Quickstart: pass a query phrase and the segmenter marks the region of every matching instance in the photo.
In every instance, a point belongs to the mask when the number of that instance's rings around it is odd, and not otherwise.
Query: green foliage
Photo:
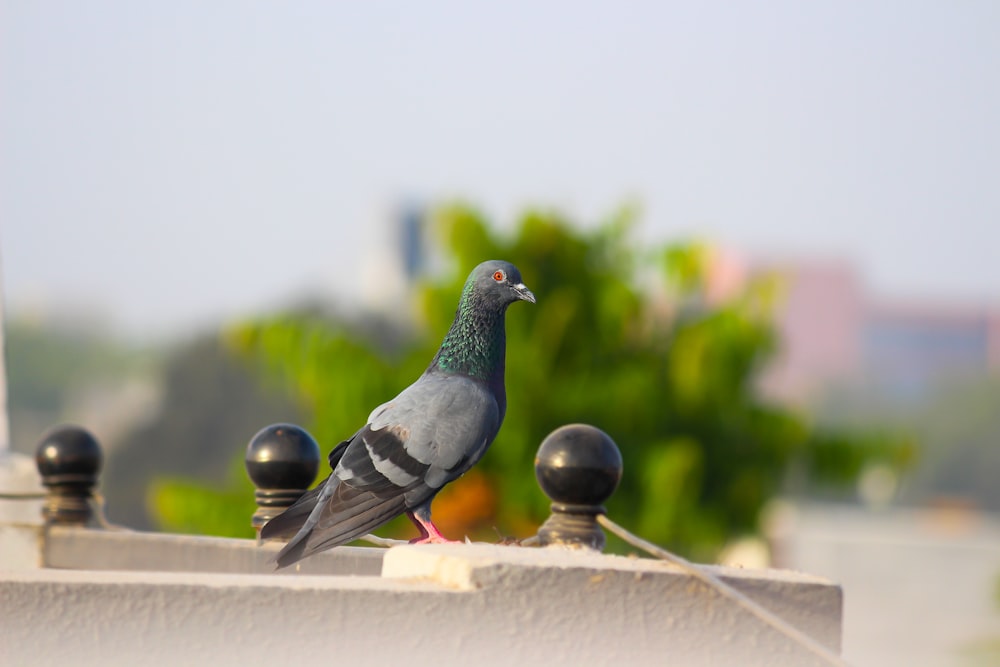
[[[512,236],[499,235],[475,210],[456,204],[440,210],[434,225],[451,266],[443,279],[418,287],[419,334],[387,353],[350,328],[315,317],[283,316],[242,325],[229,334],[232,347],[293,393],[312,413],[310,428],[327,450],[357,429],[372,408],[395,394],[424,370],[451,321],[464,278],[471,268],[486,258],[505,258],[518,266],[539,304],[514,306],[507,316],[507,418],[495,443],[473,474],[446,489],[435,505],[435,518],[453,519],[468,534],[483,539],[501,532],[526,538],[548,514],[548,502],[536,485],[531,465],[539,443],[556,427],[573,422],[588,422],[605,430],[620,446],[626,466],[622,484],[608,506],[611,517],[645,537],[698,558],[710,558],[732,536],[756,531],[761,508],[779,489],[793,465],[831,484],[852,482],[863,463],[877,456],[897,463],[897,444],[813,431],[807,421],[793,411],[765,400],[756,390],[758,376],[778,344],[769,317],[770,285],[758,284],[728,300],[716,302],[706,298],[707,250],[692,243],[640,251],[631,237],[634,215],[626,209],[593,230],[581,231],[554,213],[535,210],[524,215]]]
[[[163,477],[154,480],[148,490],[147,504],[157,516],[161,528],[169,532],[186,533],[203,533],[226,537],[254,538],[254,531],[249,522],[254,509],[253,497],[254,489],[243,467],[243,462],[239,459],[239,468],[234,467],[229,476],[229,482],[220,488],[185,478]]]
[[[221,491],[198,482],[179,478],[161,478],[154,481],[150,488],[148,504],[159,519],[159,526],[167,532],[186,533],[204,533],[218,536],[248,538],[255,536],[249,520],[254,506],[246,500],[253,497],[253,488],[238,490],[228,488]]]

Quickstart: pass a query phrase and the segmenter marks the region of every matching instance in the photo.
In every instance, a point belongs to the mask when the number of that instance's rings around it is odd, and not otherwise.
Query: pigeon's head
[[[500,260],[491,260],[482,263],[475,268],[468,278],[466,289],[470,288],[481,296],[484,300],[494,303],[501,308],[519,300],[535,303],[535,297],[522,281],[519,270],[511,263]]]

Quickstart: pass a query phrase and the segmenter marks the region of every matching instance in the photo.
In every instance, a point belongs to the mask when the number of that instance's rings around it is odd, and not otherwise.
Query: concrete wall
[[[703,584],[663,562],[577,551],[474,544],[453,544],[353,550],[345,558],[363,563],[381,562],[381,574],[300,575],[39,568],[0,573],[0,627],[4,665],[230,665],[334,663],[432,665],[597,665],[621,662],[631,665],[795,665],[826,664]],[[714,568],[716,574],[836,652],[840,645],[841,590],[823,579],[779,571],[756,571]],[[111,545],[128,552],[127,541],[146,542],[144,534],[112,534],[63,528],[57,538],[65,558],[71,539],[80,547],[100,551]],[[187,550],[257,550],[251,541],[187,539]],[[337,550],[330,552],[329,568],[338,559]]]
[[[385,549],[342,547],[320,554],[277,574],[271,561],[278,545],[241,540],[40,525],[38,500],[0,500],[0,664],[4,666],[209,665],[213,667],[284,664],[427,665],[547,665],[810,665],[830,664],[697,579],[662,561],[601,555],[597,552],[478,544],[402,546]],[[841,643],[842,595],[839,587],[823,579],[784,571],[710,568],[714,574],[836,653]],[[24,461],[6,461],[2,488],[28,494],[38,492],[37,477]]]

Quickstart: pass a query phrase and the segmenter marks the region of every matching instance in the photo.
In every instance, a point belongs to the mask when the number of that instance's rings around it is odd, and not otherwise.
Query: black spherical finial
[[[605,536],[596,522],[596,515],[606,513],[603,504],[613,494],[621,478],[623,467],[620,451],[612,439],[598,428],[584,424],[574,424],[561,427],[548,435],[539,448],[535,462],[536,477],[542,489],[552,501],[552,514],[538,532],[539,540],[542,544],[560,544],[604,549]]]
[[[259,530],[267,521],[281,513],[295,502],[311,485],[318,473],[320,461],[320,448],[311,435],[302,428],[292,424],[274,424],[261,430],[251,440],[246,450],[245,464],[249,477],[257,488],[255,495],[258,507],[252,519],[252,525]]]
[[[536,476],[542,489],[554,502],[578,505],[601,505],[613,494],[621,478],[623,465],[619,449],[610,437],[600,429],[586,424],[572,424],[555,429],[542,443],[536,456],[535,465]]]
[[[49,493],[42,513],[47,523],[74,524],[86,524],[92,517],[91,499],[103,461],[102,451],[96,439],[85,429],[70,424],[53,428],[44,434],[36,448],[36,466]]]

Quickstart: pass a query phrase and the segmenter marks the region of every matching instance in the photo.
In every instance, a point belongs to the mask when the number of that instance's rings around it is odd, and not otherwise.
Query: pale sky
[[[356,287],[372,238],[369,228],[380,212],[401,199],[430,203],[461,195],[506,224],[528,204],[553,205],[590,224],[628,199],[642,202],[644,238],[667,239],[693,235],[757,253],[843,258],[856,264],[873,290],[889,296],[1000,303],[1000,2],[604,2],[452,2],[45,2],[0,0],[0,250],[8,309],[93,303],[112,325],[137,334],[174,333],[266,307],[305,289],[342,297]]]

